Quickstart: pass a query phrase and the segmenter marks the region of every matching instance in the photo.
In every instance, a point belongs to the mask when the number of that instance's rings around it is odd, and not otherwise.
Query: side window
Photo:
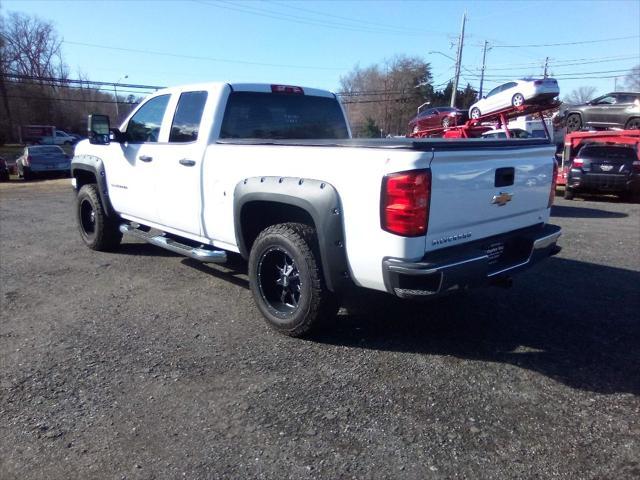
[[[178,103],[171,127],[169,142],[178,143],[192,142],[197,140],[199,131],[200,124],[207,97],[207,92],[203,91],[198,91],[194,92],[186,92],[181,94]]]
[[[611,95],[606,95],[608,96],[602,97],[595,102],[596,105],[610,105],[616,103],[616,101],[615,97]]]
[[[503,86],[499,86],[491,90],[487,95],[487,97],[490,97],[496,94],[501,91],[501,90]]]
[[[162,122],[169,99],[171,95],[163,95],[153,98],[144,104],[129,121],[126,132],[128,141],[132,143],[138,143],[157,142],[159,135]]]

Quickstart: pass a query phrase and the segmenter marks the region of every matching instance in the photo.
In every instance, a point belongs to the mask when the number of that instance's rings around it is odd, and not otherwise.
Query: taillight
[[[572,167],[578,168],[582,168],[582,167],[584,164],[584,160],[580,158],[575,158],[572,163]]]
[[[280,93],[295,94],[299,94],[304,95],[304,90],[300,87],[296,86],[280,85],[271,85],[271,89],[272,93]]]
[[[383,178],[381,197],[381,228],[391,233],[408,237],[421,236],[426,234],[428,225],[428,219],[431,188],[431,172],[427,170],[414,170],[412,171],[395,173],[387,175]]]
[[[554,202],[556,192],[557,184],[558,169],[558,165],[555,159],[554,158],[553,163],[552,184],[549,196],[548,205],[548,209],[549,207],[550,209]]]
[[[30,166],[32,160],[32,156],[31,155],[27,155],[26,157],[25,166]]]

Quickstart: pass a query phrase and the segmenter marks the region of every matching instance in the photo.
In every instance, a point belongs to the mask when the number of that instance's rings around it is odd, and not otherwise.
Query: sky
[[[446,83],[454,74],[454,57],[463,14],[467,12],[460,83],[478,88],[483,46],[487,40],[485,91],[510,79],[542,74],[545,58],[549,57],[549,73],[558,78],[562,96],[581,86],[594,86],[600,95],[621,87],[625,73],[640,62],[640,0],[608,1],[402,1],[168,0],[59,1],[55,0],[0,0],[2,12],[16,11],[38,16],[53,23],[62,40],[63,59],[70,66],[70,78],[77,78],[80,72],[91,80],[165,86],[211,81],[278,83],[340,91],[340,78],[356,66],[366,67],[397,55],[419,56],[431,64],[435,84]]]

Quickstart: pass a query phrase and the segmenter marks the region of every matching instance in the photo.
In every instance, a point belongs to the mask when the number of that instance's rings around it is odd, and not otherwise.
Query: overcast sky
[[[549,57],[549,70],[559,81],[562,94],[582,85],[593,85],[600,94],[613,90],[617,75],[619,88],[625,73],[640,62],[640,1],[538,1],[483,2],[461,1],[432,2],[370,1],[216,1],[212,0],[152,1],[55,1],[5,0],[0,4],[3,11],[16,11],[34,14],[53,22],[63,40],[63,55],[75,79],[79,70],[93,80],[116,81],[128,74],[128,83],[167,85],[219,80],[282,83],[339,90],[339,77],[357,65],[366,66],[397,54],[418,55],[431,63],[435,84],[444,83],[454,75],[454,62],[444,55],[454,57],[463,12],[467,10],[468,18],[463,55],[462,84],[470,83],[477,89],[484,41],[489,41],[485,91],[511,78],[542,74],[545,58]],[[573,43],[569,45],[537,46],[560,43]]]

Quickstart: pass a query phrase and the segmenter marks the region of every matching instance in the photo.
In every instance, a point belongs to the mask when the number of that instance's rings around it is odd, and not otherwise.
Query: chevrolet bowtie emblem
[[[491,202],[492,204],[496,204],[499,206],[503,206],[511,200],[513,196],[514,195],[506,192],[501,192],[498,194],[493,196],[493,198]]]

